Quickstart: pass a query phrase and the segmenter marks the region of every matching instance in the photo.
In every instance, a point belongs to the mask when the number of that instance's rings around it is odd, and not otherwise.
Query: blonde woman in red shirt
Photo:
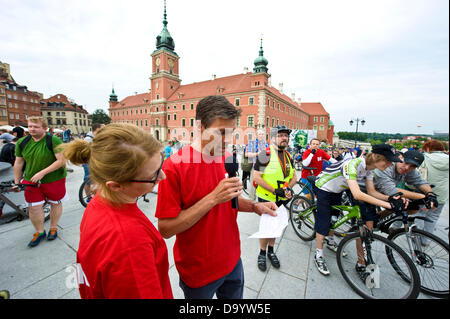
[[[163,157],[161,153],[162,145],[148,133],[133,125],[127,124],[110,124],[99,130],[91,143],[80,139],[63,146],[63,155],[74,164],[90,163],[91,177],[98,187],[97,193],[87,206],[80,227],[80,240],[77,255],[78,270],[82,272],[78,277],[83,279],[79,286],[80,298],[173,298],[168,273],[169,265],[166,245],[162,237],[150,221],[138,207],[136,201],[138,197],[151,191],[166,176],[162,170]]]

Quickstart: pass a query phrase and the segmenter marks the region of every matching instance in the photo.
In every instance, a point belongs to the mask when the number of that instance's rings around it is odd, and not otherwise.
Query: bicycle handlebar
[[[10,180],[12,181],[0,182],[0,193],[4,193],[11,192],[13,187],[16,186],[17,186],[20,191],[21,191],[25,190],[27,186],[34,187],[39,187],[40,184],[24,184],[20,183],[16,184],[15,185],[14,180]]]

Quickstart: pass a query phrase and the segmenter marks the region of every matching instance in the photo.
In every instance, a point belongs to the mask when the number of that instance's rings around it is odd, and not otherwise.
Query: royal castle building
[[[214,76],[210,79],[189,84],[182,84],[179,72],[179,56],[175,51],[175,43],[169,32],[166,11],[164,6],[163,30],[156,38],[156,48],[151,55],[152,59],[152,69],[149,92],[129,96],[119,100],[113,89],[109,99],[109,114],[113,123],[132,123],[150,132],[159,140],[166,141],[175,136],[179,140],[189,141],[193,137],[196,105],[203,98],[210,95],[223,95],[234,105],[242,110],[241,116],[237,121],[237,125],[244,136],[237,137],[240,145],[255,138],[255,129],[260,128],[266,130],[266,135],[269,134],[270,128],[277,125],[284,125],[292,129],[316,129],[318,138],[332,143],[333,127],[329,114],[320,102],[310,103],[302,102],[293,95],[287,96],[283,92],[281,83],[278,89],[272,86],[270,82],[271,75],[268,70],[268,61],[264,56],[262,39],[258,55],[254,61],[254,66],[252,71],[245,69],[243,73],[218,78]]]

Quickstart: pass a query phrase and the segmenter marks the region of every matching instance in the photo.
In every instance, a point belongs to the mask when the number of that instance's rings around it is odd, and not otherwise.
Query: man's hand
[[[393,212],[397,214],[401,214],[405,209],[405,203],[403,198],[401,198],[402,193],[399,193],[389,196],[388,200],[391,206]]]
[[[41,171],[37,173],[29,180],[32,182],[37,184],[45,175],[46,174],[41,172],[43,171]]]
[[[428,192],[426,195],[426,197],[424,199],[425,207],[428,209],[436,209],[438,206],[439,205],[437,200],[437,196],[436,194],[432,192]]]
[[[273,216],[277,216],[276,212],[275,212],[278,208],[278,206],[273,202],[264,202],[262,203],[256,203],[255,206],[255,213],[259,215],[260,216],[263,214],[267,214]]]
[[[289,199],[291,199],[293,194],[293,190],[292,189],[288,187],[288,188],[285,189],[286,198]]]
[[[237,176],[232,178],[226,178],[222,179],[216,187],[211,194],[215,201],[216,205],[222,203],[229,201],[234,198],[240,196],[242,193],[243,188],[241,180]]]

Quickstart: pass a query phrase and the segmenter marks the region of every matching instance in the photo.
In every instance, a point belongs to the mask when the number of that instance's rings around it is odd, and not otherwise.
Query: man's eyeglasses
[[[161,165],[155,174],[155,175],[154,179],[150,180],[130,180],[130,182],[141,183],[150,183],[155,184],[157,181],[160,175],[164,161],[164,156],[165,155],[161,154]]]

